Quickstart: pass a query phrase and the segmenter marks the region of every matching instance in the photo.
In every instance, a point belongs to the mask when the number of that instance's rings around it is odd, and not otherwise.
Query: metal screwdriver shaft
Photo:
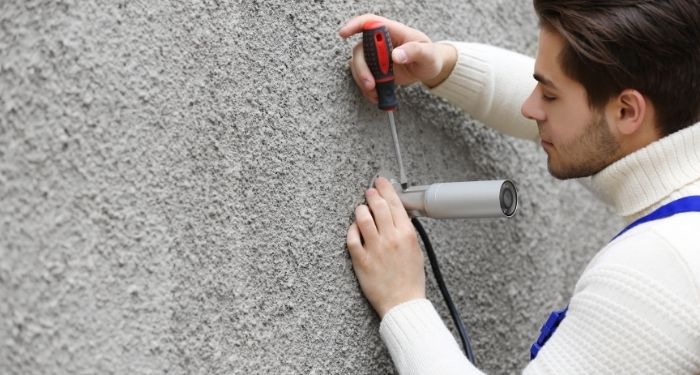
[[[405,189],[408,187],[407,178],[405,172],[401,155],[398,137],[393,112],[389,111],[388,113],[390,125],[391,130],[395,149],[395,151],[399,166],[399,177],[401,186]]]
[[[396,109],[398,104],[396,97],[392,62],[391,58],[392,46],[389,34],[384,24],[378,21],[371,21],[363,24],[363,45],[365,60],[372,73],[376,83],[376,89],[378,96],[378,107],[388,113],[390,126],[396,155],[399,166],[399,177],[401,185],[404,189],[408,186],[407,180],[401,156],[399,142],[393,113]]]

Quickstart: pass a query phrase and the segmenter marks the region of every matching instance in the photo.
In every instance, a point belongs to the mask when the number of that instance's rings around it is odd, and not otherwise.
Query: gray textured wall
[[[0,1],[0,374],[102,373],[241,374],[375,374],[395,371],[377,333],[379,322],[359,291],[344,244],[345,232],[370,176],[381,167],[394,168],[394,158],[385,115],[362,99],[348,75],[347,61],[353,41],[342,41],[335,32],[346,18],[371,10],[424,30],[434,39],[478,40],[533,55],[536,48],[536,21],[529,2],[518,0],[301,2],[279,1],[4,1]],[[519,183],[522,207],[512,220],[426,221],[456,302],[472,332],[477,356],[483,368],[494,373],[511,372],[527,363],[527,348],[550,309],[564,305],[583,266],[617,228],[617,219],[601,219],[611,213],[574,182],[557,182],[547,175],[544,154],[535,144],[509,139],[486,128],[415,86],[401,89],[398,123],[407,168],[413,183],[511,177]],[[430,275],[428,293],[446,319],[446,310]]]

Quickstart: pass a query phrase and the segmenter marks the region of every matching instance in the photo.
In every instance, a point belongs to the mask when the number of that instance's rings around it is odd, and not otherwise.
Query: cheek
[[[567,135],[570,131],[570,122],[571,118],[565,114],[566,112],[558,108],[554,108],[547,113],[548,134],[554,144],[566,141]]]
[[[550,135],[554,143],[568,144],[576,140],[585,127],[592,114],[588,111],[584,111],[577,106],[571,105],[568,103],[562,102],[557,105],[552,105],[548,114],[548,123],[550,126]]]

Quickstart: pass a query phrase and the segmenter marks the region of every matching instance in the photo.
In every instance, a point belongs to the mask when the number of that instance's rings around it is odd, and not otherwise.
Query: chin
[[[570,166],[565,166],[554,162],[552,156],[548,154],[547,164],[548,170],[550,174],[555,178],[561,180],[565,180],[573,178],[581,177],[576,173],[575,169]]]
[[[560,180],[564,180],[580,178],[592,176],[604,168],[592,168],[589,166],[566,166],[556,165],[549,160],[548,161],[548,170],[551,175],[555,178]]]
[[[548,168],[550,175],[557,179],[562,180],[566,180],[574,177],[569,177],[569,174],[568,174],[556,169],[549,166]]]

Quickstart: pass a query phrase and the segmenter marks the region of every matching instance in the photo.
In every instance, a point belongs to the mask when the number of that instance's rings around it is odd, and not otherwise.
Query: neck
[[[626,156],[644,148],[662,138],[662,137],[654,123],[649,122],[642,124],[639,129],[630,135],[623,135],[621,141],[621,150],[624,156]]]
[[[700,142],[700,122],[687,128],[653,141],[640,142],[633,151],[591,177],[591,185],[600,198],[611,205],[617,213],[629,221],[638,217],[675,197],[688,193],[693,193],[700,184],[700,150],[697,146]]]

